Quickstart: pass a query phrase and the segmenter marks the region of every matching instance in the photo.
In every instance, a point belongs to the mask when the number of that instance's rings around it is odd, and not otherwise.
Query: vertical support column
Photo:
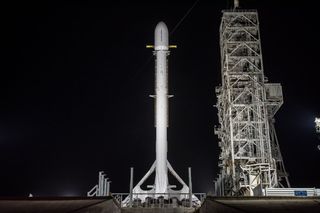
[[[133,195],[133,175],[134,169],[132,166],[130,169],[130,202],[129,206],[132,207]]]
[[[107,182],[108,178],[104,178],[103,181],[103,191],[102,196],[107,196],[107,188],[108,180]]]
[[[214,196],[217,196],[217,181],[218,180],[214,181]]]
[[[107,181],[107,185],[106,196],[110,196],[110,185],[111,181]]]
[[[99,174],[98,183],[97,196],[102,196],[103,192],[103,171],[100,171]]]
[[[219,190],[218,196],[222,196],[223,194],[223,187],[222,189],[223,185],[223,184],[221,180],[222,179],[221,176],[223,175],[219,174],[218,177],[218,192]]]
[[[192,182],[191,171],[191,167],[188,167],[189,182],[189,207],[192,207]]]
[[[221,181],[220,179],[221,189],[221,195],[219,196],[225,196],[225,184],[224,186],[225,182],[224,179],[224,175],[221,175]]]

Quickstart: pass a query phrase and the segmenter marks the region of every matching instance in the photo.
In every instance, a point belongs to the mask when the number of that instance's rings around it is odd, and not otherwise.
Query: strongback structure
[[[283,103],[282,88],[280,84],[276,83],[267,83],[268,81],[264,74],[260,37],[258,14],[256,10],[246,10],[238,9],[239,2],[235,0],[235,8],[231,10],[224,10],[220,27],[221,76],[222,78],[222,85],[216,88],[218,116],[220,125],[214,129],[219,138],[219,147],[222,149],[219,157],[219,165],[221,172],[215,182],[216,195],[233,196],[246,196],[263,195],[265,188],[275,188],[285,186],[290,188],[288,177],[284,167],[282,158],[274,126],[274,116]]]

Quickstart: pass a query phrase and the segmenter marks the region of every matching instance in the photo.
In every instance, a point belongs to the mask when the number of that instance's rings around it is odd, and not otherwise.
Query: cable
[[[189,14],[197,4],[200,0],[196,0],[198,1],[195,1],[193,5],[192,5],[186,13],[175,26],[170,33],[170,35],[174,33],[175,31],[184,20]]]

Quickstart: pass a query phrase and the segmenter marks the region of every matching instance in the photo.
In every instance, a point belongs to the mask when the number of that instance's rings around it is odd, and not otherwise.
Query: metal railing
[[[193,193],[193,196],[196,196],[196,200],[198,200],[198,203],[193,197],[192,201],[192,205],[190,205],[189,193],[132,193],[132,200],[129,199],[130,193],[113,193],[111,194],[121,207],[132,207],[161,208],[172,208],[179,207],[190,208],[190,206],[195,207],[199,207],[204,201],[206,197],[206,193]],[[144,196],[144,199],[139,199]]]

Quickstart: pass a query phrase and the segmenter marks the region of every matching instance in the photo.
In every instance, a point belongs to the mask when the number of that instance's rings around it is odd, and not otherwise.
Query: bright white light
[[[315,125],[317,133],[320,133],[320,118],[315,118]]]

